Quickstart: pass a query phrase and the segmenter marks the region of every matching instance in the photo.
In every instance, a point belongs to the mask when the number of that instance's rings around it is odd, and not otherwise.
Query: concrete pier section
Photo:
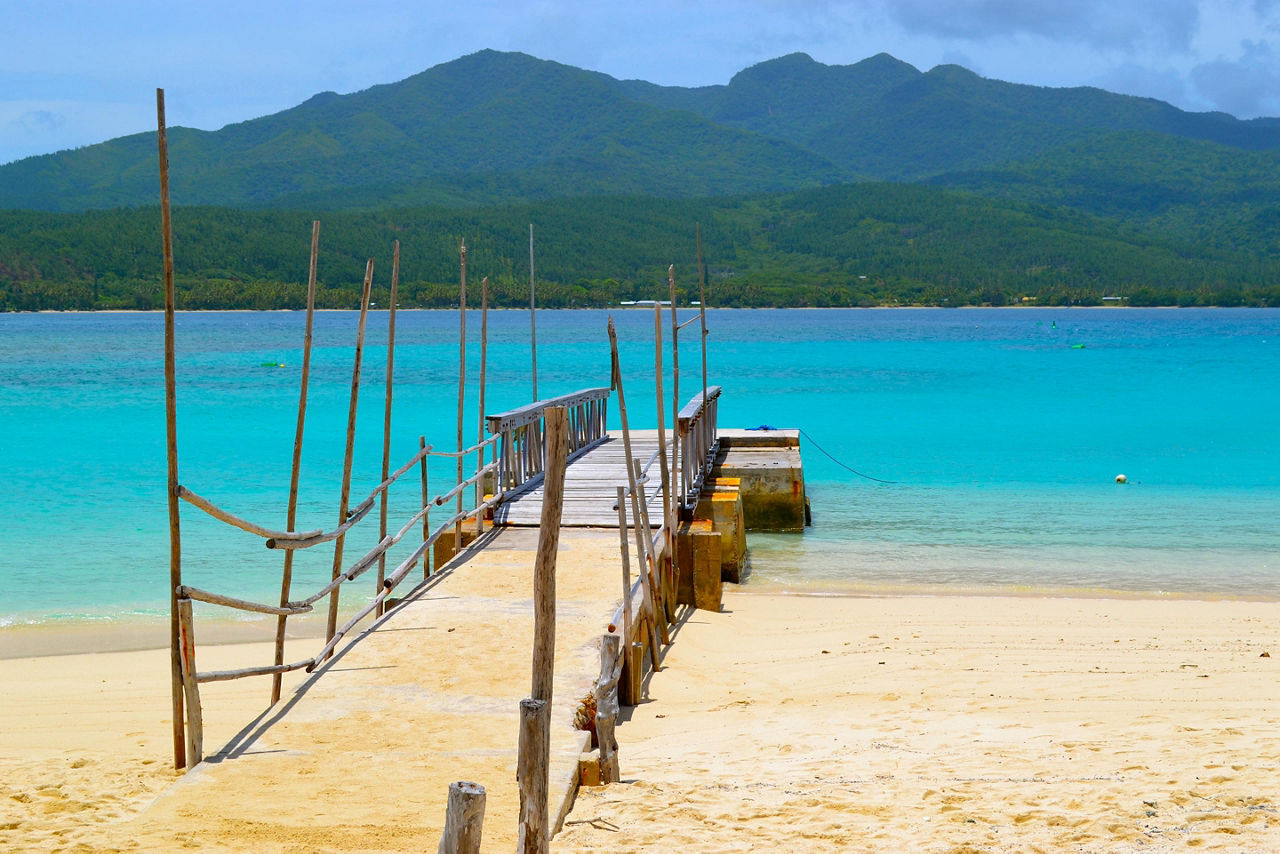
[[[720,429],[719,434],[719,449],[712,475],[718,481],[728,478],[737,478],[742,504],[742,515],[747,531],[801,532],[808,522],[809,516],[800,449],[800,433],[795,429],[746,430],[742,429]]]

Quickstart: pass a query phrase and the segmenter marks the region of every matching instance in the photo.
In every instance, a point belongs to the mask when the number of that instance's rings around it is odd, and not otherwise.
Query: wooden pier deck
[[[586,527],[617,528],[616,489],[628,485],[625,448],[621,435],[609,435],[600,443],[580,453],[568,466],[565,477],[562,527]],[[514,494],[493,512],[495,525],[537,526],[540,522],[544,491],[540,480],[534,487]],[[662,527],[663,509],[658,464],[654,463],[645,491],[651,528],[655,531]],[[659,449],[657,430],[631,432],[632,456],[645,465]],[[629,525],[635,524],[628,506],[627,517]]]

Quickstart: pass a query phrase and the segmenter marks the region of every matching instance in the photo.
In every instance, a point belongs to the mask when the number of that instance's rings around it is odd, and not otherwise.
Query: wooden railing
[[[223,509],[182,485],[177,487],[177,496],[222,522],[263,538],[268,549],[302,550],[340,539],[369,515],[378,498],[415,466],[422,467],[424,498],[427,456],[466,456],[479,453],[480,464],[473,475],[435,498],[419,502],[420,506],[395,533],[388,533],[374,546],[335,575],[333,580],[308,596],[276,605],[254,602],[181,584],[177,586],[182,681],[187,713],[187,763],[189,768],[202,759],[203,726],[198,685],[205,683],[304,670],[310,672],[327,660],[350,630],[371,613],[381,613],[386,599],[441,536],[468,519],[481,517],[504,499],[501,489],[469,510],[459,510],[430,531],[430,509],[443,506],[498,469],[497,461],[484,464],[485,450],[495,445],[498,437],[491,437],[459,452],[433,452],[430,446],[421,447],[407,462],[371,491],[368,497],[349,512],[347,520],[332,530],[280,531],[260,526]],[[384,555],[420,526],[422,541],[385,577],[373,598],[326,638],[325,644],[316,654],[302,660],[222,671],[197,671],[195,659],[195,633],[192,601],[198,601],[242,611],[287,617],[312,612],[314,604],[327,597],[337,597],[339,588],[379,564]]]
[[[692,397],[678,415],[676,429],[679,458],[679,501],[683,508],[690,509],[696,504],[705,477],[711,471],[718,448],[718,401],[722,390],[720,386],[712,386]]]
[[[545,434],[545,411],[551,407],[563,407],[567,410],[569,422],[568,448],[569,458],[601,442],[607,434],[607,400],[611,389],[603,387],[580,390],[573,393],[532,403],[516,409],[486,417],[491,440],[497,439],[497,483],[501,488],[497,492],[515,490],[540,478],[545,470],[546,459]]]

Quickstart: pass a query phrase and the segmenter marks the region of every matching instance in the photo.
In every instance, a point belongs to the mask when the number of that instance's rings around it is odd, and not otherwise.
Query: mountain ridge
[[[1203,141],[1242,151],[1280,151],[1280,119],[1238,119],[1219,113],[1187,113],[1163,102],[1086,87],[1055,89],[991,80],[959,66],[941,65],[924,72],[883,52],[850,65],[826,65],[798,52],[742,68],[727,84],[688,88],[624,80],[523,54],[484,49],[404,78],[348,94],[320,92],[292,108],[209,131],[176,127],[169,130],[174,203],[258,207],[309,205],[341,209],[351,197],[377,207],[370,188],[395,187],[392,204],[481,204],[572,195],[631,193],[672,198],[788,191],[860,180],[931,181],[948,174],[981,172],[1040,157],[1066,143],[1135,130]],[[0,165],[0,208],[72,211],[149,204],[155,199],[154,132]]]

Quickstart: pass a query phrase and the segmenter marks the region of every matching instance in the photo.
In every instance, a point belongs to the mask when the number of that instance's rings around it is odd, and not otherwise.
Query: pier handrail
[[[435,452],[425,443],[407,462],[372,490],[367,498],[349,511],[347,521],[331,531],[280,532],[249,521],[218,506],[179,484],[175,491],[177,496],[226,524],[263,538],[268,548],[298,550],[338,539],[368,516],[377,499],[416,464],[424,467],[423,493],[419,507],[394,534],[388,534],[313,594],[278,604],[265,604],[181,584],[175,590],[178,603],[183,689],[192,713],[187,720],[197,747],[202,739],[202,723],[199,716],[199,684],[302,670],[311,672],[327,659],[353,627],[371,613],[379,612],[390,594],[444,534],[466,520],[481,518],[504,499],[504,492],[499,486],[490,497],[471,509],[456,512],[427,533],[429,513],[499,469],[497,460],[478,466],[474,475],[431,499],[426,496],[425,461],[428,456],[462,457],[484,451],[498,442],[495,435],[459,452]],[[319,653],[298,661],[220,671],[198,671],[195,666],[195,642],[193,601],[249,612],[284,617],[312,612],[314,604],[379,564],[379,559],[420,525],[424,526],[422,542],[383,580],[375,596],[329,637]]]
[[[722,392],[721,386],[709,386],[706,391],[695,394],[679,412],[677,420],[677,429],[680,464],[679,498],[682,508],[691,509],[696,502],[706,476],[711,471],[718,448],[718,400]]]
[[[366,499],[348,512],[347,521],[327,534],[322,529],[294,532],[272,530],[224,510],[183,485],[177,486],[176,495],[216,519],[237,528],[265,539],[267,549],[304,549],[336,539],[365,517],[373,507],[376,499],[400,477],[432,451],[429,446],[418,451],[404,465],[371,491]]]
[[[540,400],[509,411],[485,416],[491,438],[497,441],[498,472],[495,493],[511,491],[533,483],[541,477],[545,468],[545,411],[551,407],[565,407],[569,418],[569,458],[603,441],[607,434],[607,402],[611,389],[606,387],[584,389],[557,397]]]

